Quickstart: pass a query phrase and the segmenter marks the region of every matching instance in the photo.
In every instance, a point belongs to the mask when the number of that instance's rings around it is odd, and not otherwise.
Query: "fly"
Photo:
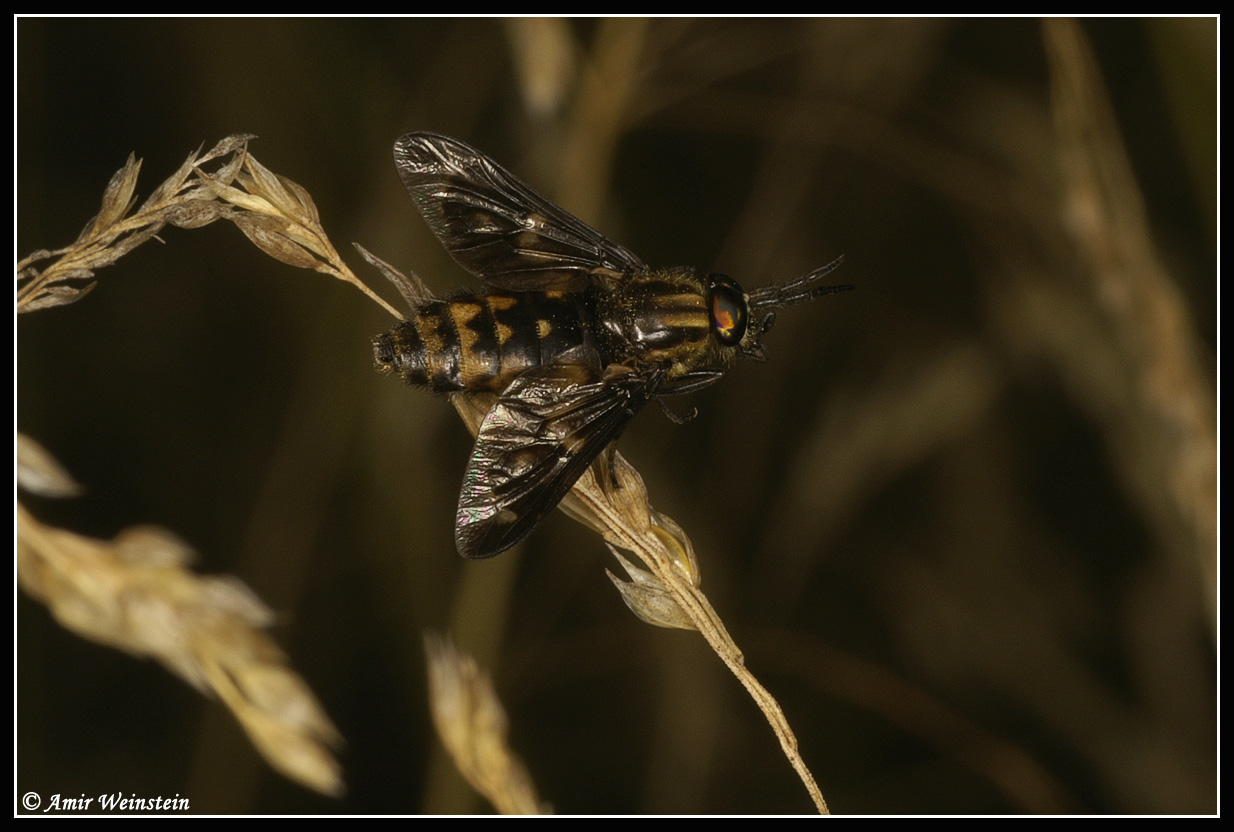
[[[479,151],[455,139],[423,132],[404,135],[395,145],[395,162],[402,180],[432,231],[456,261],[488,284],[483,291],[419,303],[407,319],[373,341],[378,365],[436,393],[495,393],[496,401],[482,422],[464,477],[454,531],[459,554],[474,559],[495,556],[521,541],[550,513],[597,457],[615,442],[627,424],[647,403],[664,395],[692,392],[716,383],[737,356],[766,360],[762,340],[773,326],[776,308],[853,287],[818,284],[843,258],[787,283],[746,292],[729,277],[688,268],[650,269],[639,257],[548,200]]]

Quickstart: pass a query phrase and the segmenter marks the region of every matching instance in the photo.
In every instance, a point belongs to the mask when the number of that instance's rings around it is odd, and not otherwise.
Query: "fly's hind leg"
[[[616,451],[616,441],[610,443],[607,447],[597,458],[595,462],[595,470],[596,480],[607,497],[611,498],[614,492],[619,489],[620,485],[616,477],[614,458]]]

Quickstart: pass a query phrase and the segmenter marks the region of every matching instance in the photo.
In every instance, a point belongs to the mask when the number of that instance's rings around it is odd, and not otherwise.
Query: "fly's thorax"
[[[726,367],[736,355],[741,336],[726,341],[724,320],[717,320],[712,278],[703,278],[694,269],[678,268],[635,275],[615,290],[599,297],[596,303],[597,318],[611,361],[619,363],[632,359],[644,363],[669,367],[670,378],[699,369]],[[738,287],[735,295],[730,295],[743,312],[744,300]]]
[[[528,368],[552,361],[558,355],[583,343],[594,345],[594,337],[590,335],[591,314],[586,297],[580,293],[546,292],[509,292],[491,290],[476,294],[468,294],[420,305],[408,319],[374,341],[374,355],[380,367],[399,374],[409,384],[426,386],[438,394],[459,391],[502,392],[517,375]]]

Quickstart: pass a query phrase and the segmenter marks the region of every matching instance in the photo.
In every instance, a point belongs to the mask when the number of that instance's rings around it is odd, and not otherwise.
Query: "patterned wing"
[[[526,184],[474,148],[448,137],[423,132],[404,135],[395,145],[395,161],[401,178],[436,237],[463,267],[492,285],[512,291],[583,291],[594,276],[618,281],[625,275],[648,270],[639,257],[535,192]]]
[[[639,410],[656,395],[658,377],[648,378],[617,364],[601,370],[593,350],[580,347],[575,353],[590,353],[589,360],[536,367],[523,372],[503,393],[483,421],[464,478],[456,523],[456,543],[461,555],[468,558],[489,558],[520,542],[552,511],[594,460],[622,431]]]

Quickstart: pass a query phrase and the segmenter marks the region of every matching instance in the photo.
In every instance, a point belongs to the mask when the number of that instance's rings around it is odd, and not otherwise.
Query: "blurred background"
[[[766,364],[739,364],[715,387],[673,405],[701,415],[682,427],[648,407],[620,441],[659,509],[683,525],[699,554],[705,590],[757,676],[779,700],[823,793],[836,813],[1207,813],[1217,809],[1217,279],[1217,20],[1081,20],[16,20],[16,256],[69,244],[97,210],[104,185],[132,151],[145,160],[138,191],[144,197],[201,144],[246,131],[256,158],[311,192],[334,243],[356,272],[398,306],[397,294],[352,251],[352,240],[442,292],[475,284],[433,239],[396,177],[390,149],[403,132],[432,129],[467,141],[652,263],[728,273],[748,288],[789,279],[844,254],[836,279],[858,289],[780,313]],[[395,321],[351,286],[271,260],[226,222],[191,231],[170,228],[105,271],[84,301],[20,317],[16,337],[16,427],[47,446],[89,491],[73,501],[20,498],[40,520],[100,538],[141,522],[170,528],[198,549],[201,573],[237,575],[280,615],[274,634],[342,732],[346,797],[333,801],[288,782],[265,765],[229,714],[160,667],[77,638],[20,590],[16,595],[16,791],[187,796],[195,813],[395,813],[492,811],[453,771],[434,735],[426,704],[423,632],[446,632],[490,671],[510,717],[510,738],[545,800],[562,813],[799,813],[813,809],[760,711],[696,633],[649,628],[629,613],[603,572],[617,567],[595,534],[556,513],[518,549],[489,562],[464,563],[453,549],[452,520],[471,439],[449,403],[374,372],[370,341]]]

